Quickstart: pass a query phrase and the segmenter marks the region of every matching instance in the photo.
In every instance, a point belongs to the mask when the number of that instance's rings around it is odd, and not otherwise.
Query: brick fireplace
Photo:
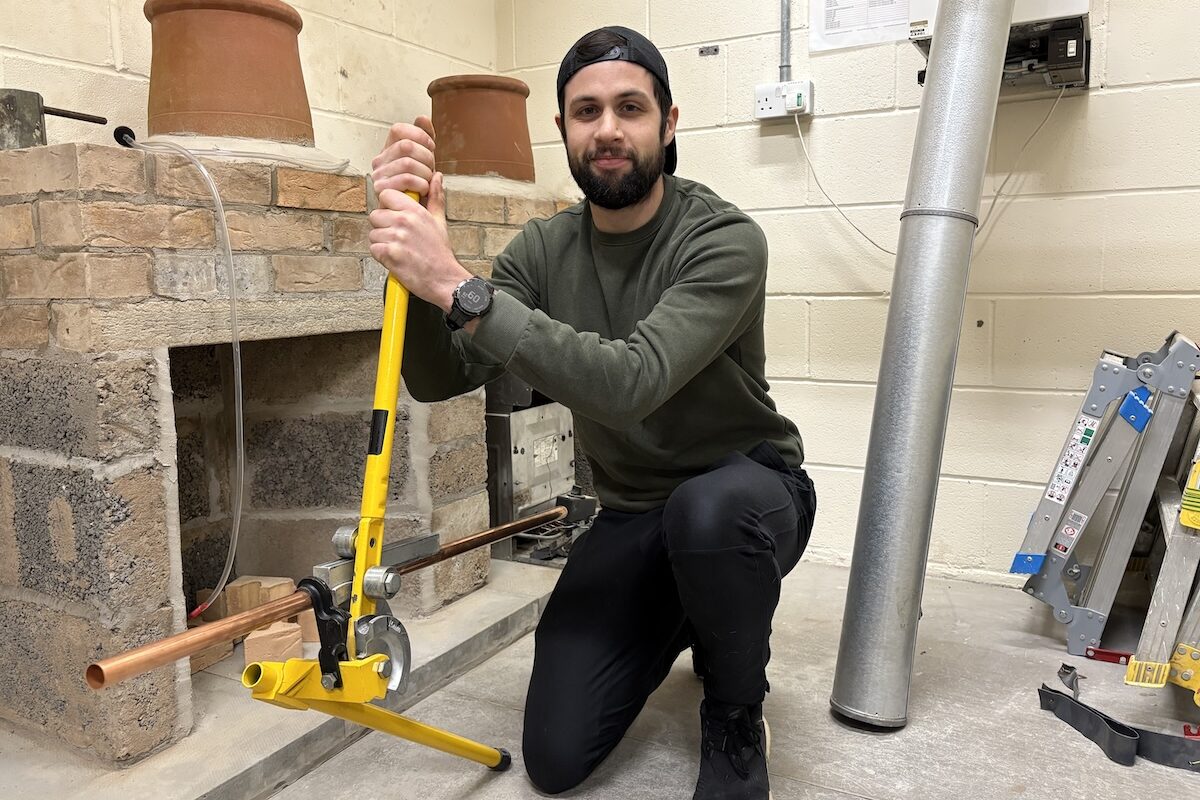
[[[183,629],[185,611],[218,577],[228,544],[232,494],[232,374],[226,268],[215,254],[214,216],[205,186],[186,160],[112,147],[69,144],[0,153],[0,661],[9,673],[0,684],[0,717],[52,736],[110,762],[129,763],[187,734],[192,724],[190,672],[185,661],[98,693],[87,689],[82,676],[88,662]],[[305,577],[313,564],[333,557],[328,538],[338,525],[356,521],[371,403],[385,273],[367,254],[367,185],[363,176],[321,173],[259,163],[206,161],[225,202],[236,270],[244,374],[246,471],[243,520],[235,573]],[[419,405],[402,392],[393,463],[388,536],[407,537],[434,531],[447,542],[488,526],[483,405],[480,392],[443,403]],[[526,185],[480,178],[447,181],[453,245],[464,265],[481,274],[524,222],[562,206]],[[490,561],[484,548],[413,575],[392,608],[400,616],[426,614],[483,583]]]

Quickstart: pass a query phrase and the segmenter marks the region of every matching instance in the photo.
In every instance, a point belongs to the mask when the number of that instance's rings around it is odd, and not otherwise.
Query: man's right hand
[[[419,116],[413,124],[396,123],[390,128],[384,148],[372,162],[372,177],[374,190],[377,196],[386,189],[415,192],[423,204],[428,196],[435,168],[434,150],[435,144],[433,123],[427,116]]]

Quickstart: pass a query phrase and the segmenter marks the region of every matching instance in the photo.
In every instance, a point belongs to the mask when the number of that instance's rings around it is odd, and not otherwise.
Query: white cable
[[[165,141],[142,143],[127,135],[124,140],[132,147],[149,152],[170,152],[184,156],[198,169],[212,196],[216,218],[216,228],[226,264],[229,285],[231,336],[234,376],[234,414],[236,449],[234,491],[230,542],[226,560],[220,579],[210,596],[189,614],[189,618],[198,617],[214,603],[225,587],[232,570],[236,552],[242,514],[244,482],[244,465],[243,396],[239,330],[237,314],[237,287],[228,229],[223,204],[211,175],[191,151],[174,143]]]
[[[1016,172],[1022,156],[1031,142],[1048,122],[1065,92],[1065,87],[1063,87],[1054,101],[1046,115],[1025,141],[1017,155],[1012,168],[994,195],[987,212],[976,233],[977,240],[991,217],[998,201],[1008,183]],[[979,250],[982,250],[982,243]]]
[[[851,220],[825,190],[820,181],[806,146],[805,140],[800,127],[798,115],[793,115],[797,131],[807,164],[816,184],[821,192],[851,227],[872,245],[884,253],[895,257],[896,253],[880,245]]]

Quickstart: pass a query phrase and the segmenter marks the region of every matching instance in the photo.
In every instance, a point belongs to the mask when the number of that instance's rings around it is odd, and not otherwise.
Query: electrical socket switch
[[[758,84],[755,89],[755,103],[754,114],[756,119],[780,118],[790,115],[811,115],[813,111],[813,85],[810,79]]]

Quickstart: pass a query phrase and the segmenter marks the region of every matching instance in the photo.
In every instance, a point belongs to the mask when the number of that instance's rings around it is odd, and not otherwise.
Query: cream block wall
[[[318,148],[351,160],[354,167],[365,170],[383,143],[389,123],[430,111],[426,86],[435,78],[451,74],[495,72],[497,62],[495,0],[291,0],[305,22],[298,40]],[[110,125],[101,127],[52,117],[47,119],[47,139],[50,144],[76,141],[112,144],[112,127],[125,123],[144,137],[151,52],[150,25],[143,15],[143,0],[0,0],[0,86],[40,91],[46,104],[108,117]]]
[[[1092,90],[1067,95],[1026,153],[976,248],[964,321],[930,556],[931,571],[1015,584],[1006,571],[1091,374],[1095,358],[1106,347],[1133,353],[1156,348],[1173,328],[1200,337],[1200,251],[1195,244],[1200,208],[1200,51],[1188,38],[1200,24],[1200,0],[1183,0],[1151,10],[1136,0],[1093,0]],[[808,173],[792,121],[758,123],[751,118],[753,84],[778,80],[778,3],[771,0],[731,3],[712,0],[635,0],[578,6],[545,0],[497,0],[498,64],[531,85],[530,116],[540,181],[558,191],[574,191],[553,119],[556,64],[572,41],[599,24],[623,24],[647,34],[665,53],[680,114],[680,175],[702,181],[750,213],[765,230],[771,249],[767,312],[768,370],[776,400],[801,428],[820,501],[811,558],[847,563],[853,542],[894,259],[872,248],[837,215]],[[814,79],[816,114],[801,125],[822,184],[862,228],[890,250],[895,247],[922,90],[914,78],[924,59],[909,43],[809,54],[807,1],[792,0],[792,75]],[[985,188],[984,212],[1023,142],[1044,116],[1057,93],[1037,90],[1004,95],[998,113]],[[719,45],[716,56],[699,56],[701,45]]]

